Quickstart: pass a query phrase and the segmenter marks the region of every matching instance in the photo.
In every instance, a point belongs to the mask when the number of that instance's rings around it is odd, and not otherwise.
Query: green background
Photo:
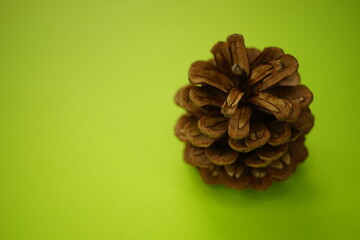
[[[331,1],[202,1],[196,0],[160,1],[0,1],[0,240],[129,239],[359,239],[360,166],[359,147],[359,36],[359,7],[355,0]],[[231,33],[244,33],[247,46],[259,47],[278,46],[299,59],[302,80],[314,93],[315,98],[311,108],[316,118],[316,124],[306,141],[310,154],[307,160],[287,182],[275,184],[266,192],[244,191],[240,192],[220,186],[208,186],[202,182],[195,169],[185,164],[182,159],[183,144],[174,137],[173,126],[183,111],[172,102],[177,89],[187,83],[187,70],[192,61],[210,58],[210,48]]]

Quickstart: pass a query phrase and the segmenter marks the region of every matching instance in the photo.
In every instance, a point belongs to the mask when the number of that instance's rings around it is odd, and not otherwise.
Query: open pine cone
[[[221,183],[229,187],[240,190],[249,186],[257,190],[267,189],[275,181],[281,181],[287,179],[295,170],[298,164],[307,157],[307,151],[304,145],[305,136],[313,126],[314,118],[308,106],[312,102],[313,96],[309,89],[303,85],[299,85],[298,62],[293,56],[284,53],[282,49],[271,47],[265,48],[262,52],[254,48],[246,48],[242,35],[235,34],[227,37],[227,42],[218,42],[211,51],[215,59],[194,62],[189,69],[189,78],[190,84],[180,89],[175,96],[175,103],[188,111],[178,121],[175,128],[175,134],[182,141],[187,142],[183,157],[187,163],[197,167],[203,180],[209,184]]]

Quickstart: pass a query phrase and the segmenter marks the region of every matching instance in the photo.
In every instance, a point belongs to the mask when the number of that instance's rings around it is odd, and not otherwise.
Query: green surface
[[[0,240],[135,239],[360,239],[359,120],[359,8],[355,1],[189,1],[1,1],[0,6],[0,206]],[[212,45],[234,32],[244,34],[247,45],[257,47],[278,46],[299,59],[302,80],[314,93],[315,99],[311,106],[317,123],[306,141],[310,154],[308,159],[287,182],[273,185],[267,192],[244,191],[240,192],[219,186],[215,187],[203,184],[195,170],[182,162],[183,145],[173,136],[173,126],[183,111],[174,105],[172,99],[177,89],[187,83],[187,71],[191,61],[209,58]]]

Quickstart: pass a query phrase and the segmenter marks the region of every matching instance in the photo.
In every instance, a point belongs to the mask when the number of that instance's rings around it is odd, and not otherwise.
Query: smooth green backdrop
[[[284,1],[246,1],[242,0],[208,1],[191,0],[163,1],[117,1],[113,0],[84,1],[1,1],[0,8],[0,240],[51,240],[204,239],[360,239],[360,204],[359,89],[359,6],[356,1]],[[220,186],[208,186],[201,181],[196,171],[182,161],[183,144],[173,136],[173,126],[183,111],[174,105],[173,97],[177,89],[187,83],[187,70],[192,61],[209,58],[211,46],[231,33],[244,33],[247,45],[257,47],[278,46],[299,59],[302,80],[314,93],[315,98],[311,108],[316,118],[316,125],[306,141],[310,154],[307,160],[287,182],[273,185],[267,192],[243,191],[239,192]]]

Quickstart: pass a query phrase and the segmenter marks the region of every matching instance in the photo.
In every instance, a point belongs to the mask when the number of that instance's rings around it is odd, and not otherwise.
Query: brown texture
[[[314,98],[311,92],[306,86],[300,84],[300,77],[298,73],[298,63],[296,59],[279,48],[273,47],[266,48],[262,51],[254,48],[246,48],[243,36],[238,34],[234,34],[227,37],[226,42],[219,42],[211,49],[214,59],[194,62],[189,69],[189,85],[183,87],[176,93],[175,100],[176,104],[185,109],[186,113],[179,119],[175,127],[175,135],[182,141],[186,143],[184,158],[187,163],[197,167],[202,178],[207,184],[223,184],[231,188],[239,190],[249,187],[258,190],[266,190],[274,181],[283,181],[293,174],[298,164],[304,161],[308,153],[304,145],[305,135],[312,129],[314,122],[314,117],[308,107]]]

